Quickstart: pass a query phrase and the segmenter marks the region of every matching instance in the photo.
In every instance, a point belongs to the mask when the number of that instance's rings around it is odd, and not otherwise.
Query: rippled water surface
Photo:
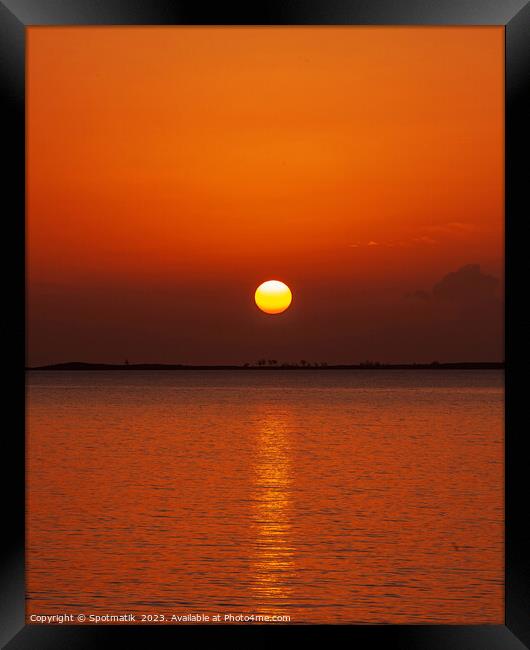
[[[274,371],[28,372],[27,481],[27,614],[80,613],[212,614],[241,613],[289,615],[293,623],[481,623],[503,623],[503,373],[497,371]]]

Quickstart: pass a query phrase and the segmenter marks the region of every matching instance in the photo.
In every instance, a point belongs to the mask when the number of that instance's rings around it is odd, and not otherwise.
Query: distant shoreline
[[[293,364],[247,365],[199,365],[142,363],[132,364],[113,364],[97,363],[69,362],[35,367],[26,367],[26,370],[35,371],[143,371],[206,370],[270,371],[311,370],[323,371],[330,370],[499,370],[505,368],[505,362],[488,362],[424,363],[402,364],[368,363],[354,364],[311,364],[299,365]]]

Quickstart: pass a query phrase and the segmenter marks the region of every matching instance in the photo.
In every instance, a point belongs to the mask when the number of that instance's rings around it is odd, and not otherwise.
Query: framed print
[[[518,281],[527,269],[518,244],[525,242],[530,10],[529,2],[361,2],[265,3],[244,9],[184,3],[68,2],[0,2],[7,238],[10,255],[5,277],[14,279],[19,299],[10,311],[8,403],[16,418],[5,439],[9,469],[7,499],[9,550],[3,566],[6,649],[112,646],[116,642],[159,648],[183,640],[217,641],[230,633],[240,639],[339,635],[343,641],[403,648],[521,649],[530,645],[524,437],[527,343]]]

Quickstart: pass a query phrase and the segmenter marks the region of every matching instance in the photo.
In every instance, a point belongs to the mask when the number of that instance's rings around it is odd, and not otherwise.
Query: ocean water
[[[73,614],[159,616],[166,618],[194,614],[219,615],[289,616],[292,623],[502,623],[504,619],[504,491],[503,371],[270,371],[202,371],[28,372],[27,384],[27,615]]]

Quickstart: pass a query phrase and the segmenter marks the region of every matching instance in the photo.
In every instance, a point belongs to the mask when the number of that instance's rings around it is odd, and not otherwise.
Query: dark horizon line
[[[124,371],[145,370],[261,370],[267,371],[278,370],[342,370],[346,369],[357,370],[398,370],[466,369],[478,370],[483,369],[505,369],[505,361],[497,362],[488,361],[478,362],[448,362],[414,363],[384,363],[367,361],[357,364],[327,364],[323,363],[315,364],[308,363],[300,364],[291,363],[253,364],[195,364],[129,363],[118,364],[79,362],[69,362],[31,367],[26,367],[26,370],[41,371],[124,370]]]

